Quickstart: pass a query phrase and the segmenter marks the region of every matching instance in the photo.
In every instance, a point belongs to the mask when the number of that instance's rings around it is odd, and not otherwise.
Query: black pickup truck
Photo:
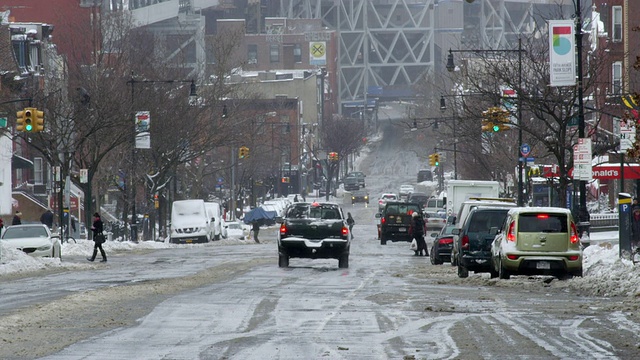
[[[325,202],[314,202],[312,203],[296,203],[290,206],[281,222],[278,239],[279,267],[289,267],[289,258],[338,259],[340,268],[348,268],[350,245],[350,234],[342,210],[338,204]]]

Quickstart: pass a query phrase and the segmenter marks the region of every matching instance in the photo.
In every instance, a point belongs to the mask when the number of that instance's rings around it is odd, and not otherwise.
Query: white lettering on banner
[[[605,169],[603,170],[593,170],[593,177],[619,177],[620,175],[618,170],[610,169]]]

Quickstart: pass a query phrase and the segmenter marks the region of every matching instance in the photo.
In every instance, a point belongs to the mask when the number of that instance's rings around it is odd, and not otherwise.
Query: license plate
[[[539,269],[550,269],[550,262],[546,261],[538,261],[536,264],[536,268]]]
[[[184,242],[187,243],[191,243],[194,241],[192,239],[188,239]]]
[[[402,227],[400,229],[399,227],[399,232],[406,232],[407,231],[406,228]]]

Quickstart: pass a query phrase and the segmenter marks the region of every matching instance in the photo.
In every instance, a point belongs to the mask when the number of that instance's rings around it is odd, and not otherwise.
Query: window
[[[301,63],[302,61],[302,52],[300,44],[295,44],[293,50],[294,61],[297,63]]]
[[[256,44],[250,44],[248,45],[247,54],[247,60],[249,64],[257,64],[258,56],[258,49]]]
[[[279,45],[275,44],[276,45],[270,45],[270,62],[272,63],[279,62]]]
[[[612,95],[616,95],[621,94],[622,84],[622,63],[621,61],[617,61],[612,64],[612,76],[611,93]]]
[[[44,183],[43,170],[43,158],[39,157],[35,157],[37,158],[34,158],[34,184],[39,185],[37,184],[42,184]]]
[[[622,42],[622,6],[612,6],[612,41],[617,42]]]

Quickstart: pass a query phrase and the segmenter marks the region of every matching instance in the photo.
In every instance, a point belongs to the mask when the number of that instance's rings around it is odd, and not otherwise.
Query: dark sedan
[[[351,194],[351,198],[352,204],[361,203],[369,204],[369,196],[368,192],[361,190],[359,191],[353,191]]]
[[[453,245],[453,237],[452,230],[456,227],[453,225],[444,226],[434,241],[430,253],[430,260],[433,265],[440,265],[446,262],[451,262],[451,253]]]

